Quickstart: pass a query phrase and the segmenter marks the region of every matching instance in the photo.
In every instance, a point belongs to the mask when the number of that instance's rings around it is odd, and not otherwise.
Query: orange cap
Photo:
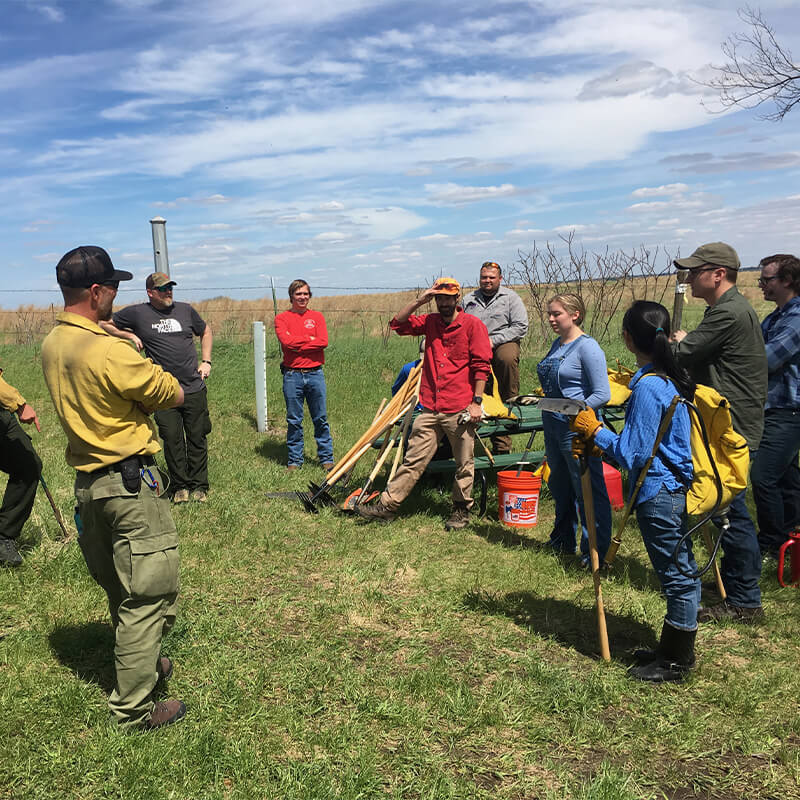
[[[436,294],[440,294],[458,296],[461,291],[461,287],[458,281],[451,277],[441,277],[436,280],[433,285],[432,288]]]

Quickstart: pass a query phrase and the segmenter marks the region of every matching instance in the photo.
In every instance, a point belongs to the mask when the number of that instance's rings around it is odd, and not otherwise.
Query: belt
[[[101,469],[110,473],[113,472],[121,472],[124,464],[133,461],[138,464],[139,467],[147,467],[155,465],[156,461],[154,457],[150,455],[134,455],[129,457]]]
[[[311,368],[290,368],[286,367],[284,368],[285,372],[290,372],[309,373],[319,371],[323,368],[319,366]]]

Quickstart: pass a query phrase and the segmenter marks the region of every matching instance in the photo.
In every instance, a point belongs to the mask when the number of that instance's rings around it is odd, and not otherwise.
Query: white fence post
[[[267,409],[266,362],[265,333],[264,323],[260,321],[254,321],[253,326],[254,356],[254,369],[256,400],[256,419],[258,432],[263,433],[267,431],[267,422],[268,418]]]

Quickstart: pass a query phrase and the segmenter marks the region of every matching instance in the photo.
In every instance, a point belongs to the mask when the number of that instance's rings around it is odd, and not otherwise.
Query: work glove
[[[572,457],[577,459],[584,455],[598,458],[602,457],[602,451],[594,444],[592,440],[586,440],[580,435],[576,435],[573,439],[571,445]]]
[[[466,424],[471,422],[471,417],[468,411],[466,410],[461,413],[457,419],[458,424]],[[488,414],[482,408],[481,413],[481,421],[484,421],[489,418]]]
[[[598,419],[594,410],[589,408],[580,411],[580,412],[570,419],[570,429],[587,442],[592,440],[597,430],[602,426],[602,422]]]
[[[538,397],[534,395],[517,395],[509,398],[505,401],[506,405],[535,405],[538,401]]]

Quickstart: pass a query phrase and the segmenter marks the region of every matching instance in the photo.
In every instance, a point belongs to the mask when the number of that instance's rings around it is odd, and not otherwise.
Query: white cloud
[[[511,184],[503,184],[499,186],[466,186],[451,183],[447,184],[426,184],[425,189],[429,194],[429,201],[435,205],[459,205],[511,197],[519,193],[518,189]]]
[[[327,242],[339,242],[351,238],[349,234],[337,231],[325,232],[313,236],[315,241]]]
[[[635,190],[631,193],[631,197],[641,198],[662,196],[665,195],[669,196],[684,193],[689,190],[689,186],[684,183],[672,183],[655,187],[642,187]]]

